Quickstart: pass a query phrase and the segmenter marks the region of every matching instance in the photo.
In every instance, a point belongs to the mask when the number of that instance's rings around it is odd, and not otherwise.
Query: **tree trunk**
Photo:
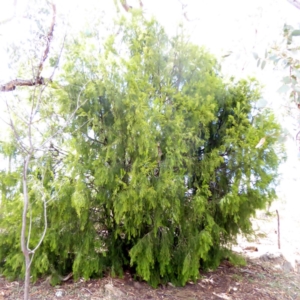
[[[31,156],[29,153],[25,158],[24,160],[23,173],[23,197],[24,203],[22,217],[21,241],[21,248],[24,255],[25,261],[25,272],[24,293],[24,300],[28,300],[29,298],[30,276],[30,254],[27,243],[26,234],[27,214],[29,201],[28,194],[27,185],[27,181],[28,167]]]
[[[25,259],[25,269],[26,267],[25,273],[24,290],[24,300],[28,300],[31,298],[29,298],[30,280],[30,263],[31,265],[30,259],[30,255],[28,250],[27,253],[24,253]]]

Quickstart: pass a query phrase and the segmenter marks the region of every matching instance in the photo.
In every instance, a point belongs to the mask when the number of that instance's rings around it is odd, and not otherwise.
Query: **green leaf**
[[[257,67],[259,67],[261,60],[262,59],[258,59],[257,63]]]
[[[291,86],[289,86],[285,84],[281,86],[277,91],[279,93],[285,93],[289,91],[290,87]]]
[[[255,52],[252,53],[255,59],[257,60],[259,58],[257,53]]]
[[[300,36],[300,30],[296,30],[292,31],[291,35],[294,36]]]
[[[283,83],[287,84],[291,83],[291,79],[290,76],[287,76],[283,78],[282,81]]]
[[[262,64],[261,65],[261,69],[263,70],[266,64],[266,60],[263,60]]]
[[[278,58],[274,60],[274,65],[277,65],[281,59],[281,57]]]
[[[300,92],[300,86],[298,85],[294,85],[296,86],[292,86],[292,89],[297,92]]]
[[[263,99],[261,99],[256,103],[256,107],[258,108],[262,108],[266,107],[267,103],[268,103],[267,100]]]
[[[300,79],[300,71],[296,69],[293,70],[295,75],[296,75],[296,77]]]
[[[129,18],[122,17],[114,24],[110,24],[110,32],[119,33],[106,39],[103,31],[90,31],[87,38],[86,28],[82,28],[82,33],[68,42],[56,82],[64,84],[61,89],[49,89],[39,107],[38,119],[45,120],[41,125],[34,123],[38,135],[33,135],[32,141],[41,141],[40,133],[47,129],[44,140],[53,137],[53,144],[34,148],[39,150],[29,164],[29,177],[30,213],[27,220],[31,231],[30,247],[41,237],[44,226],[43,198],[47,199],[47,233],[41,246],[34,256],[31,267],[32,279],[53,274],[53,283],[61,276],[73,272],[74,279],[101,276],[107,273],[121,277],[124,270],[131,268],[134,276],[145,280],[154,286],[168,282],[181,285],[199,276],[199,262],[206,269],[217,268],[224,255],[223,247],[234,242],[239,234],[252,232],[251,216],[276,198],[274,188],[282,150],[276,143],[281,129],[271,111],[256,109],[267,104],[261,98],[261,85],[254,79],[226,81],[215,57],[203,48],[191,43],[184,32],[174,36],[168,36],[162,25],[153,19],[149,20],[141,13],[133,11]],[[24,276],[24,259],[20,247],[20,218],[23,206],[22,191],[23,150],[17,141],[26,140],[28,130],[24,130],[24,123],[17,124],[20,135],[11,139],[8,147],[1,142],[0,153],[11,158],[12,171],[8,172],[3,166],[0,176],[1,207],[0,214],[0,260],[1,274],[12,277]],[[37,93],[32,89],[28,89],[28,99],[25,94],[25,107]],[[263,148],[254,148],[262,137],[267,137]],[[51,126],[63,129],[53,136]],[[266,59],[257,58],[259,64],[265,65]],[[88,28],[99,28],[90,23]],[[56,123],[51,123],[53,115]]]

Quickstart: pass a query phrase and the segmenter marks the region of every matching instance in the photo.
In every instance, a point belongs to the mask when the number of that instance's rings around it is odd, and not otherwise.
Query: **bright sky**
[[[299,11],[285,0],[250,0],[246,1],[236,0],[217,0],[213,1],[207,0],[143,0],[144,9],[149,15],[154,14],[170,33],[175,33],[177,23],[181,21],[185,24],[192,36],[192,40],[197,43],[206,45],[214,54],[219,54],[233,51],[233,59],[230,63],[240,64],[236,69],[241,69],[241,60],[244,60],[242,67],[249,64],[249,57],[252,61],[252,51],[263,52],[269,43],[278,38],[284,22],[295,23],[299,18]],[[56,0],[58,13],[69,17],[73,30],[79,30],[87,19],[99,16],[99,12],[103,10],[108,18],[113,17],[114,11],[113,1],[101,0]],[[29,21],[22,17],[27,13],[25,8],[30,0],[17,0],[16,19],[0,27],[0,69],[2,70],[6,63],[5,58],[5,45],[11,41],[24,40],[29,31]],[[8,18],[14,14],[14,0],[6,0],[1,4],[0,17],[0,22]],[[127,2],[134,7],[138,7],[138,0],[128,0]],[[5,74],[0,70],[0,80],[5,80]],[[193,21],[188,22],[183,15],[185,11],[187,18]]]
[[[251,52],[257,52],[262,55],[269,45],[274,41],[279,41],[284,22],[294,25],[298,25],[300,12],[285,0],[213,0],[142,0],[145,12],[150,15],[154,15],[166,28],[169,33],[175,33],[177,25],[180,21],[184,23],[191,35],[191,39],[196,43],[207,46],[216,56],[232,51],[232,55],[225,59],[223,66],[224,71],[238,76],[254,75],[265,84],[266,97],[277,110],[282,99],[276,92],[280,85],[278,78],[282,78],[282,74],[276,74],[271,66],[263,71],[259,70]],[[58,13],[68,17],[73,31],[80,30],[87,20],[99,17],[102,10],[107,20],[113,19],[114,11],[113,0],[56,0]],[[0,83],[11,79],[12,73],[8,70],[6,50],[9,43],[21,41],[19,46],[26,47],[26,36],[29,32],[29,21],[23,17],[27,13],[25,7],[31,0],[18,0],[16,16],[12,21],[0,26]],[[1,4],[0,17],[0,23],[14,14],[14,0],[3,0]],[[128,0],[127,2],[134,7],[138,7],[138,0]],[[186,12],[186,17],[192,21],[188,22],[182,13]],[[60,30],[57,25],[56,30]]]
[[[275,99],[279,97],[276,93],[277,88],[274,88],[274,82],[279,85],[278,80],[282,75],[275,76],[272,67],[262,72],[257,68],[252,53],[257,51],[261,56],[272,42],[280,39],[283,23],[297,24],[300,15],[300,11],[285,0],[250,0],[246,1],[236,0],[142,0],[145,12],[149,15],[154,15],[166,28],[169,33],[175,33],[178,23],[183,22],[191,36],[192,41],[207,47],[218,57],[231,51],[232,53],[223,63],[223,71],[233,74],[237,77],[251,75],[256,76],[266,87],[269,98]],[[1,4],[0,17],[0,22],[10,18],[16,11],[16,16],[12,21],[0,26],[0,82],[4,82],[15,77],[15,73],[7,68],[8,61],[7,52],[8,45],[12,42],[26,48],[26,38],[29,34],[30,21],[23,17],[28,14],[26,7],[31,0],[16,0],[18,5],[14,6],[15,0],[6,0]],[[107,21],[111,21],[115,15],[114,0],[53,0],[57,5],[58,19],[66,19],[66,15],[72,25],[70,29],[75,32],[81,29],[85,23],[96,18],[100,15],[105,17]],[[127,0],[128,4],[139,8],[139,0]],[[58,24],[55,30],[64,30]],[[273,101],[273,105],[277,105],[281,101]],[[187,21],[184,15],[192,21]]]

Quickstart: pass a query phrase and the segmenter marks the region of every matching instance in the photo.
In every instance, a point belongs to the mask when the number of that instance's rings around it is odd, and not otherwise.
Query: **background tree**
[[[259,85],[254,80],[244,81],[224,80],[215,58],[203,49],[188,42],[184,31],[175,37],[169,37],[155,20],[147,20],[137,11],[132,9],[128,17],[116,22],[112,35],[107,38],[105,43],[100,43],[93,31],[86,31],[67,45],[63,70],[59,79],[60,87],[51,94],[52,99],[57,100],[60,116],[68,116],[77,106],[79,94],[85,102],[75,115],[66,131],[59,138],[59,146],[65,155],[60,155],[56,167],[51,166],[51,181],[48,186],[49,192],[57,200],[48,202],[47,232],[32,264],[33,279],[40,275],[51,273],[53,285],[60,280],[60,276],[73,272],[74,278],[100,276],[109,271],[113,275],[122,275],[124,270],[129,268],[138,276],[154,286],[161,282],[171,282],[183,286],[188,280],[199,278],[199,268],[215,268],[223,257],[231,256],[225,247],[235,241],[237,233],[251,233],[250,217],[254,215],[256,209],[264,207],[275,198],[274,185],[279,158],[276,154],[275,142],[280,130],[271,113],[267,111],[260,113],[255,109],[255,103],[260,97]],[[0,243],[0,259],[5,276],[16,276],[22,272],[22,262],[13,258],[18,254],[13,246],[16,238],[7,225],[16,217],[17,209],[10,214],[3,214],[0,224],[6,234]],[[260,149],[254,148],[262,137],[266,137],[266,141]],[[6,207],[18,199],[10,199],[1,204]],[[12,184],[18,196],[17,180]]]
[[[58,64],[59,57],[54,58],[55,62],[50,62],[51,74],[49,78],[43,79],[42,74],[47,59],[48,59],[56,21],[56,6],[52,3],[48,3],[50,7],[50,13],[52,17],[50,28],[44,37],[46,24],[39,24],[40,36],[44,41],[38,45],[43,49],[37,49],[37,44],[28,51],[30,54],[28,58],[31,63],[29,67],[23,65],[20,69],[21,76],[26,76],[26,79],[13,79],[0,86],[0,92],[11,92],[17,90],[12,94],[1,95],[2,105],[6,105],[6,110],[1,116],[5,124],[10,130],[9,141],[1,141],[1,153],[9,162],[8,168],[1,171],[1,186],[2,190],[1,197],[1,219],[7,226],[3,231],[3,236],[13,241],[14,250],[21,248],[22,254],[16,250],[11,257],[6,251],[11,251],[7,248],[2,254],[7,262],[11,261],[13,265],[23,264],[22,253],[25,259],[25,263],[22,267],[22,272],[25,276],[24,291],[24,299],[29,299],[30,270],[35,253],[43,242],[47,228],[47,203],[55,198],[51,185],[53,177],[52,170],[59,162],[60,150],[56,147],[59,142],[59,136],[68,122],[63,122],[62,118],[57,113],[58,108],[56,102],[51,100],[51,92],[46,88],[51,81]],[[48,10],[44,8],[40,11],[42,20],[44,14],[49,14]],[[5,218],[14,210],[14,219]],[[80,98],[79,96],[75,110],[79,107]],[[43,265],[38,261],[39,269],[43,269]],[[21,233],[20,241],[16,236]],[[24,89],[31,86],[32,90]],[[74,114],[67,116],[71,118]],[[10,235],[13,230],[13,236]]]
[[[300,122],[300,116],[299,112],[300,106],[300,85],[299,81],[300,75],[299,68],[300,64],[299,55],[300,46],[299,41],[300,31],[298,28],[291,25],[285,24],[283,27],[281,40],[276,40],[265,52],[264,58],[255,53],[254,56],[257,61],[257,66],[263,69],[267,63],[271,63],[276,71],[281,75],[281,85],[277,91],[283,97],[284,101],[282,105],[283,109],[280,113],[285,115],[286,120],[292,120],[294,129],[297,131],[288,133],[296,140],[299,150],[300,142]],[[288,1],[295,5],[298,9],[298,1]]]

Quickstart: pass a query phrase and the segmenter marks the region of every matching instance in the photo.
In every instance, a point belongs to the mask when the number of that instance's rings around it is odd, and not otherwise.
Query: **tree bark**
[[[23,253],[25,260],[25,272],[24,293],[24,300],[28,300],[29,298],[30,276],[30,252],[27,246],[26,232],[27,216],[29,201],[28,195],[27,184],[28,166],[31,158],[31,154],[29,154],[25,157],[24,161],[23,170],[23,203],[24,201],[23,208],[22,219],[21,240],[21,249]]]
[[[24,253],[25,259],[25,269],[26,267],[25,273],[24,290],[24,300],[29,300],[30,281],[30,263],[31,265],[30,259],[30,255],[28,251],[27,250],[26,256]]]
[[[30,80],[16,79],[9,82],[4,85],[0,86],[0,91],[3,92],[9,92],[15,90],[17,86],[31,86],[42,85],[45,83],[43,78],[41,77],[39,77],[34,80]]]

